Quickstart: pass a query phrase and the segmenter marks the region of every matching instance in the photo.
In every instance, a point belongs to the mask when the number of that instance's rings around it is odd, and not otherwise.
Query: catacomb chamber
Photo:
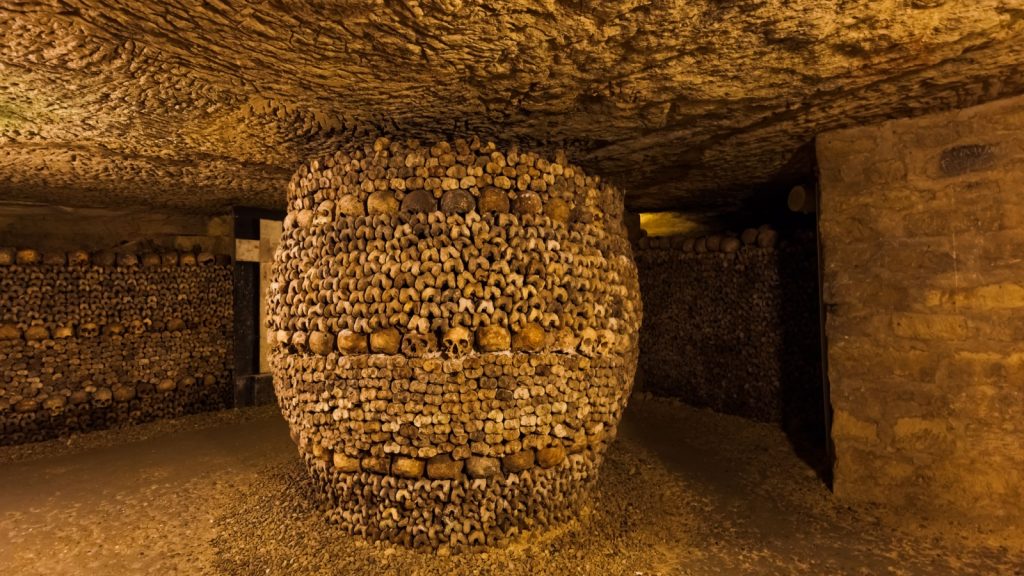
[[[428,146],[379,140],[371,146],[346,149],[308,163],[295,174],[288,189],[288,210],[268,302],[275,390],[299,451],[328,504],[330,518],[356,534],[424,547],[498,544],[522,530],[572,517],[593,480],[626,403],[636,366],[640,304],[636,272],[622,219],[622,194],[557,157],[552,162],[531,152],[505,151],[476,139]]]

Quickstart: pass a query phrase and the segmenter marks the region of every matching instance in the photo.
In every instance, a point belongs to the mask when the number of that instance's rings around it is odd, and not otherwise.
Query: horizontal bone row
[[[42,342],[0,341],[0,418],[5,432],[0,438],[0,445],[39,440],[102,427],[112,420],[122,423],[179,415],[178,408],[187,412],[223,407],[230,380],[230,347],[223,332],[203,331],[116,336],[83,340],[73,339]],[[91,411],[100,411],[101,415],[92,416]],[[61,417],[67,413],[75,418]]]
[[[227,265],[231,262],[230,257],[206,252],[166,250],[159,252],[147,252],[141,253],[104,251],[90,252],[85,250],[61,251],[41,251],[29,248],[0,247],[0,266],[30,266],[35,265],[58,266],[97,266],[108,267],[112,266],[127,267],[143,266],[148,267]]]
[[[622,221],[622,194],[565,164],[471,140],[432,146],[378,140],[372,147],[340,151],[301,168],[289,187],[289,209],[268,295],[268,323],[275,390],[300,452],[335,508],[335,519],[352,531],[375,538],[422,546],[492,544],[526,522],[544,523],[581,494],[621,416],[636,367],[636,340],[641,316],[636,271]],[[468,486],[491,503],[482,510],[473,498],[436,505],[429,492],[414,497],[367,494],[366,487],[398,482]],[[526,491],[501,484],[522,477],[547,479]],[[402,505],[398,518],[389,510]]]
[[[599,457],[590,451],[568,456],[555,465],[478,478],[469,475],[440,479],[415,479],[364,472],[345,473],[322,466],[314,457],[307,459],[316,483],[327,496],[329,520],[360,536],[416,547],[437,548],[445,545],[456,551],[474,547],[503,545],[522,532],[571,519],[576,515],[585,495],[595,480]]]
[[[34,441],[112,425],[138,422],[224,406],[231,387],[231,349],[230,340],[232,301],[231,269],[227,266],[139,268],[84,266],[83,267],[43,266],[0,266],[0,423],[2,444]]]
[[[496,325],[520,331],[529,323],[541,324],[545,329],[570,328],[578,334],[585,328],[626,332],[640,314],[629,294],[637,289],[628,241],[591,225],[553,226],[548,218],[524,219],[488,215],[448,216],[437,213],[404,217],[341,218],[328,223],[286,231],[277,254],[276,273],[269,291],[269,309],[279,311],[269,319],[273,330],[339,332],[345,330],[366,333],[389,327],[425,334],[460,326],[473,328]]]
[[[402,332],[395,328],[377,329],[369,335],[345,330],[338,334],[324,331],[311,332],[279,330],[268,333],[268,342],[287,348],[290,353],[328,355],[339,353],[344,355],[373,354],[402,354],[408,357],[415,357],[441,354],[449,358],[464,356],[470,354],[512,351],[521,352],[536,352],[547,350],[567,354],[576,353],[591,357],[627,351],[632,344],[632,336],[607,330],[599,331],[586,327],[577,335],[570,327],[549,331],[538,323],[526,323],[520,330],[513,332],[499,325],[480,326],[475,331],[459,326],[435,333]],[[4,326],[0,325],[0,339],[4,338]]]
[[[500,151],[493,142],[483,142],[476,138],[426,147],[415,141],[393,141],[382,138],[365,147],[340,150],[302,166],[292,179],[288,188],[290,218],[301,218],[304,211],[318,212],[321,218],[401,211],[428,212],[439,209],[449,213],[466,213],[474,206],[480,213],[516,211],[521,214],[549,214],[556,220],[594,223],[606,229],[617,230],[622,226],[623,196],[617,188],[602,185],[598,178],[585,175],[579,168],[569,165],[559,153],[553,163],[532,152]]]
[[[769,226],[765,225],[758,228],[748,228],[738,236],[726,233],[695,237],[687,236],[645,237],[638,240],[637,247],[641,250],[674,250],[689,253],[702,253],[709,252],[734,253],[745,247],[764,249],[774,248],[778,240],[778,233]]]
[[[621,373],[635,369],[635,358],[612,355],[596,359],[547,353],[523,354],[487,354],[449,360],[395,356],[342,357],[335,363],[317,356],[277,358],[276,377],[281,408],[288,419],[304,423],[295,433],[302,452],[343,455],[352,460],[398,456],[422,460],[445,454],[458,462],[473,456],[499,458],[551,447],[572,453],[601,442],[615,429],[629,390],[621,384]]]
[[[53,337],[77,336],[92,337],[102,332],[105,326],[111,332],[165,331],[192,327],[212,328],[224,323],[225,311],[232,310],[232,292],[223,289],[231,285],[232,272],[229,266],[162,268],[40,267],[0,267],[0,324],[13,324],[29,339],[31,329],[42,335],[42,327]]]
[[[31,403],[24,401],[20,404],[23,410],[0,411],[0,445],[10,445],[47,440],[72,434],[181,416],[187,414],[225,408],[226,402],[224,387],[217,384],[226,382],[226,377],[221,376],[211,381],[207,378],[191,380],[185,379],[176,390],[149,392],[131,394],[128,390],[102,391],[85,400],[81,400],[81,395],[73,395],[62,405],[57,407],[58,399],[51,400],[46,404],[29,409]],[[121,401],[115,398],[129,398]]]

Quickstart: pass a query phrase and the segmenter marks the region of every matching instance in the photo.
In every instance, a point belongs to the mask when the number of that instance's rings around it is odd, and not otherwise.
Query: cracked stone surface
[[[0,12],[0,199],[82,206],[145,206],[215,213],[232,204],[283,208],[286,180],[305,158],[337,147],[341,141],[385,135],[431,139],[469,133],[537,149],[564,147],[573,161],[622,185],[632,210],[681,209],[704,214],[725,213],[772,188],[810,178],[812,137],[822,131],[977,103],[1024,92],[1024,5],[1018,0],[634,0],[599,2],[585,0],[511,1],[411,0],[316,2],[239,0],[143,2],[139,0],[6,0]]]

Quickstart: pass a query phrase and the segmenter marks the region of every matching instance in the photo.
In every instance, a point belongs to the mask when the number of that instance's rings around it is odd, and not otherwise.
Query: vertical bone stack
[[[269,327],[276,392],[302,456],[329,503],[331,518],[355,533],[414,546],[436,547],[498,544],[520,530],[572,516],[594,477],[605,447],[612,438],[632,384],[641,311],[636,272],[622,219],[622,193],[558,159],[554,163],[531,153],[499,150],[476,139],[430,146],[379,139],[371,146],[343,150],[302,166],[289,185],[289,209],[268,298]]]

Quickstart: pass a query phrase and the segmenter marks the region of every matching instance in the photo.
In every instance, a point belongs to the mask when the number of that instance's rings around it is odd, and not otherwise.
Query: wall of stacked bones
[[[784,236],[766,226],[737,235],[721,234],[699,237],[641,238],[635,251],[644,306],[648,313],[640,334],[640,371],[645,391],[679,398],[691,404],[759,420],[803,424],[791,420],[821,413],[820,350],[816,247],[813,231],[790,233]]]
[[[529,152],[504,151],[475,139],[431,146],[380,139],[371,146],[343,150],[302,167],[289,185],[289,210],[269,297],[269,337],[277,344],[272,355],[277,395],[301,454],[328,503],[330,519],[361,535],[416,546],[457,548],[500,543],[521,530],[571,517],[595,477],[606,444],[612,439],[632,384],[641,314],[636,273],[622,220],[622,194],[556,157],[553,162]]]
[[[48,439],[67,434],[224,407],[230,393],[232,292],[230,267],[224,259],[208,254],[170,252],[142,254],[82,251],[41,253],[32,249],[0,248],[0,445]]]

